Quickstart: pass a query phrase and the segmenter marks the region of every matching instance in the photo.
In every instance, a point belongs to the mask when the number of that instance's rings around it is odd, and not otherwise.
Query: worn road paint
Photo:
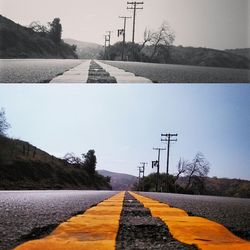
[[[125,192],[122,192],[100,203],[96,206],[86,210],[84,214],[72,217],[67,221],[61,224],[48,236],[42,239],[29,241],[15,248],[15,250],[71,250],[69,249],[78,250],[110,250],[115,249],[116,239],[119,227],[119,222],[122,209]]]
[[[161,203],[155,200],[130,192],[130,194],[143,204],[146,208],[150,209],[152,216],[161,218],[168,227],[172,235],[175,239],[179,241],[190,245],[195,244],[199,248],[203,250],[250,250],[250,243],[236,236],[223,226],[222,225],[204,218],[192,216],[188,216],[188,214],[183,210],[177,208],[173,208],[169,207],[169,205]]]

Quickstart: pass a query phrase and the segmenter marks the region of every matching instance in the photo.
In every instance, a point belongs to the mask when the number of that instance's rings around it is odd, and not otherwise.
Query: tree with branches
[[[54,18],[54,20],[53,21],[48,23],[50,28],[49,34],[52,40],[57,44],[59,44],[61,42],[62,30],[62,26],[60,22],[60,18]]]
[[[188,180],[187,185],[186,183],[185,190],[186,190],[189,188],[193,181],[199,182],[203,182],[204,181],[204,177],[206,177],[209,172],[210,168],[210,164],[209,163],[205,158],[203,154],[199,152],[196,155],[194,158],[191,163],[187,163],[185,167],[186,168],[185,175],[187,176]]]
[[[5,110],[4,108],[1,108],[0,113],[0,135],[2,136],[6,136],[6,131],[11,127],[9,123],[7,122]]]
[[[147,43],[152,47],[152,51],[150,55],[151,60],[160,53],[167,54],[169,54],[165,52],[168,52],[168,48],[172,45],[175,39],[175,34],[168,23],[164,21],[157,31],[152,31],[146,28],[144,32],[144,40],[141,47],[141,51],[144,48]]]

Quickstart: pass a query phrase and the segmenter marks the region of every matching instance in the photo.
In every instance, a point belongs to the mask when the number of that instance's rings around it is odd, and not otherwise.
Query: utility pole
[[[136,6],[140,6],[144,4],[144,2],[127,2],[128,6],[129,5],[131,6],[126,8],[128,9],[132,9],[133,11],[133,27],[132,40],[133,45],[135,41],[135,26],[136,10],[141,9],[143,9],[143,7],[138,7]]]
[[[107,50],[107,46],[110,47],[111,41],[111,35],[112,31],[107,31],[105,32],[109,33],[104,35],[105,39],[104,54],[104,60],[108,59],[107,58],[107,53],[108,55]]]
[[[133,60],[135,60],[135,28],[136,20],[135,22],[136,14],[136,10],[141,9],[143,9],[143,7],[138,7],[136,6],[141,6],[145,3],[143,2],[127,2],[128,6],[129,5],[131,6],[126,8],[128,9],[132,9],[133,11],[133,25],[132,40],[133,52],[132,50],[133,56]]]
[[[159,180],[160,163],[160,152],[163,150],[167,150],[164,148],[153,148],[153,150],[157,150],[158,152],[158,161],[156,161],[154,162],[154,166],[152,161],[152,168],[155,166],[156,162],[158,162],[157,165],[157,171],[156,186],[156,192],[158,192]]]
[[[140,191],[141,176],[141,173],[143,173],[143,179],[144,177],[144,170],[142,166],[139,166],[137,167],[139,171],[138,176],[138,181],[139,179],[138,184],[138,191]]]
[[[105,31],[108,33],[107,38],[109,48],[111,44],[111,35],[112,31]]]
[[[122,54],[122,62],[124,59],[124,52],[125,48],[126,34],[126,25],[127,19],[133,18],[131,17],[123,16],[119,16],[120,19],[121,17],[124,21],[124,26],[123,30],[118,30],[118,38],[119,36],[119,32],[123,32],[123,39]]]
[[[104,60],[108,59],[107,58],[107,42],[111,41],[110,40],[109,36],[108,35],[104,35],[105,39],[104,50]]]
[[[146,162],[141,162],[139,163],[143,166],[140,166],[140,171],[142,174],[142,181],[144,181],[145,167],[148,163]],[[144,182],[142,182],[143,186],[142,184],[142,191],[144,191]]]
[[[165,133],[167,134],[162,134],[160,135],[164,138],[161,138],[162,143],[163,142],[167,142],[168,146],[167,147],[167,159],[166,174],[167,175],[166,182],[166,187],[168,190],[168,185],[169,179],[168,181],[169,177],[168,178],[169,174],[169,156],[170,146],[170,142],[176,142],[177,140],[177,138],[175,138],[179,135],[177,134],[173,134],[167,133],[169,134]]]

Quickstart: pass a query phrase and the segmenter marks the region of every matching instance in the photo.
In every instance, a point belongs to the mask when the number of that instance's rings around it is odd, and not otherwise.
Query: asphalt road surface
[[[107,191],[0,191],[0,250],[8,250],[25,241],[29,240],[38,236],[42,237],[49,233],[60,223],[67,220],[75,214],[82,213],[87,209],[103,200],[112,196],[119,192]],[[140,193],[146,196],[167,203],[172,206],[184,209],[192,215],[204,217],[222,224],[234,233],[242,238],[249,240],[250,224],[250,199],[244,199],[208,196],[198,196],[175,194],[149,193]]]
[[[140,76],[148,78],[152,81],[158,83],[243,83],[250,82],[250,70],[213,67],[190,66],[184,65],[160,64],[149,63],[133,62],[105,61],[111,65],[133,73]]]
[[[28,240],[31,234],[38,234],[50,231],[54,228],[54,226],[68,219],[78,213],[83,213],[88,208],[113,195],[118,192],[106,191],[0,191],[0,250],[6,250],[11,249],[23,241]]]
[[[58,59],[0,59],[0,83],[39,83],[48,82],[52,79],[58,75],[63,73],[68,70],[80,64],[84,60]]]
[[[227,228],[232,232],[238,236],[245,239],[250,240],[250,199],[236,198],[226,197],[206,196],[175,194],[151,193],[145,193],[141,192],[141,194],[146,196],[168,204],[174,207],[183,209],[193,215],[206,218],[210,220],[215,221],[223,225]]]
[[[250,70],[240,69],[221,68],[178,65],[145,63],[137,62],[106,61],[105,61],[102,62],[127,71],[141,77],[147,78],[156,83],[243,83],[250,82]],[[79,65],[86,60],[56,59],[0,59],[0,83],[47,83],[54,78]]]

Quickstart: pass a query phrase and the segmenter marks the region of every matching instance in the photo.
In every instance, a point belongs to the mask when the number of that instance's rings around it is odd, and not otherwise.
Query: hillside
[[[154,58],[154,62],[163,63],[175,64],[186,65],[202,66],[219,67],[234,68],[249,69],[250,67],[250,59],[245,53],[247,49],[243,51],[237,53],[236,50],[225,50],[225,51],[213,49],[205,48],[200,48],[177,46],[171,46],[168,51],[164,53],[160,53]],[[153,48],[152,46],[146,46],[142,51],[146,56],[150,56],[152,52]]]
[[[1,136],[0,137],[0,189],[12,190],[25,189],[109,189],[111,188],[104,177],[95,172],[95,174],[90,174],[86,169],[70,164],[63,160],[55,157],[24,141],[15,139],[11,139]]]
[[[55,44],[45,33],[39,32],[35,32],[33,29],[22,26],[1,15],[0,16],[0,58],[70,58],[77,58],[77,56],[70,45],[62,41],[58,44]]]
[[[137,177],[136,177],[132,175],[120,173],[117,173],[104,170],[98,170],[98,173],[106,177],[109,176],[111,177],[111,183],[110,181],[113,190],[132,190],[134,186],[134,185],[137,181]]]
[[[250,48],[247,48],[243,49],[236,49],[226,50],[226,51],[231,53],[237,55],[241,56],[246,57],[250,60]]]
[[[100,52],[104,51],[103,50],[103,46],[100,45],[95,43],[85,42],[72,39],[63,39],[64,41],[65,42],[71,45],[77,45],[76,54],[77,52],[78,58],[83,59],[98,59],[99,57]]]
[[[221,178],[214,177],[212,178],[210,177],[206,177],[205,180],[204,185],[204,189],[203,194],[208,195],[224,196],[235,197],[250,198],[250,181],[246,180],[237,179]],[[178,181],[178,184],[184,187],[187,181],[186,177],[180,177]]]

